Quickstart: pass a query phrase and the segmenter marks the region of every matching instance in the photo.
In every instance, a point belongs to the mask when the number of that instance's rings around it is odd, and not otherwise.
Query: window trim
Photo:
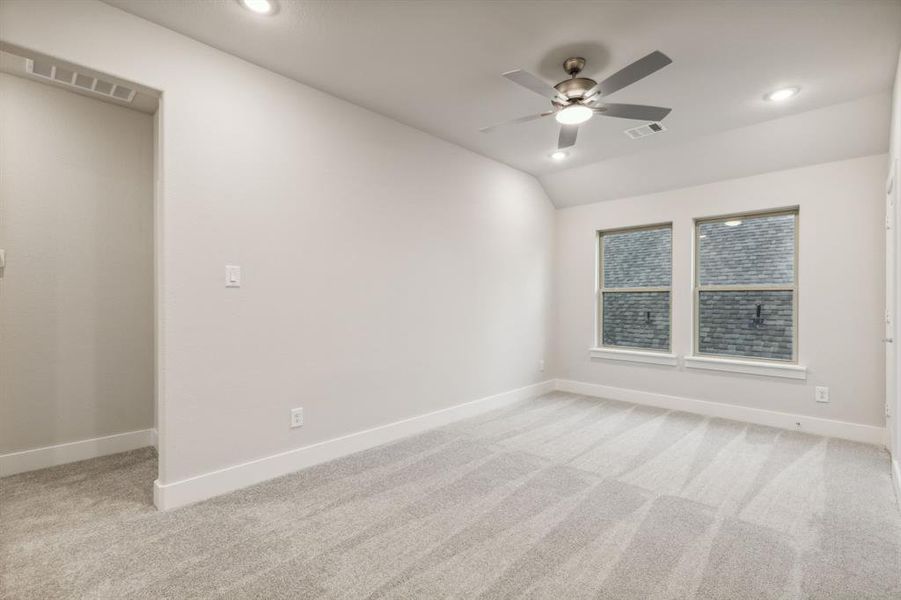
[[[762,359],[758,360],[754,359],[746,360],[734,357],[724,358],[703,355],[701,356],[690,356],[684,357],[684,364],[686,368],[735,373],[750,375],[765,376],[801,380],[806,380],[807,372],[806,367],[793,363]]]
[[[740,363],[743,369],[746,364],[777,367],[799,365],[798,293],[799,285],[799,246],[800,232],[799,207],[793,207],[698,218],[693,219],[692,300],[693,304],[692,313],[693,319],[692,330],[692,351],[690,357],[686,357],[686,366],[701,368],[701,364],[707,363],[725,366],[729,363]],[[774,217],[792,215],[794,220],[793,284],[748,284],[726,285],[700,285],[700,225],[721,222],[742,218]],[[700,294],[707,291],[792,291],[792,359],[776,359],[737,355],[706,353],[700,351]]]
[[[595,347],[589,349],[590,358],[594,358],[619,361],[670,366],[676,366],[680,363],[678,355],[672,353],[660,351],[646,350],[626,349],[626,347],[614,347],[609,346],[601,348]]]
[[[673,263],[674,259],[673,222],[661,222],[652,224],[596,230],[596,255],[597,261],[595,291],[595,311],[594,344],[591,350],[591,356],[597,358],[610,358],[623,360],[618,355],[633,357],[639,355],[648,355],[662,357],[665,362],[660,364],[670,364],[673,346]],[[670,243],[671,265],[669,286],[614,288],[604,288],[604,248],[603,239],[605,235],[657,230],[667,228],[670,232]],[[640,293],[669,292],[669,319],[668,346],[664,349],[659,349],[631,346],[612,346],[603,344],[603,293],[623,293]],[[637,362],[653,362],[651,361],[633,361]]]

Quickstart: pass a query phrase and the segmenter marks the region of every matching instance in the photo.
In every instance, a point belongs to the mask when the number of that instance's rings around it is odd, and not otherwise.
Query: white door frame
[[[886,445],[892,456],[892,473],[899,502],[901,502],[901,470],[898,465],[901,460],[901,426],[898,421],[901,416],[901,395],[899,391],[901,376],[901,355],[898,351],[899,338],[898,317],[901,313],[901,294],[898,289],[901,279],[899,253],[901,246],[901,227],[898,227],[898,213],[901,202],[901,159],[891,156],[885,190],[886,226],[885,299],[885,378],[885,410],[887,438]]]

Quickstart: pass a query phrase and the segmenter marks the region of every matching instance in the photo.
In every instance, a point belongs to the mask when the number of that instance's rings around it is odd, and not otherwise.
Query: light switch
[[[241,287],[241,271],[240,266],[232,265],[226,265],[225,270],[225,287]]]

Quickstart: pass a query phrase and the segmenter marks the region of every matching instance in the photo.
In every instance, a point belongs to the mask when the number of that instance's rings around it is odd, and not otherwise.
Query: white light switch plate
[[[240,266],[234,265],[226,265],[225,270],[225,287],[241,287],[241,270]]]

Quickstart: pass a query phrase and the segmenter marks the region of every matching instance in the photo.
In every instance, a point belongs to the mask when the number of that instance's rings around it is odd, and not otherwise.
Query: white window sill
[[[674,366],[678,364],[678,357],[674,354],[649,351],[617,349],[609,348],[589,348],[591,358],[597,358],[610,360],[625,361],[639,363]]]
[[[686,368],[712,370],[754,375],[784,378],[806,380],[806,367],[794,364],[783,364],[746,360],[708,357],[693,356],[684,358],[684,364]]]

